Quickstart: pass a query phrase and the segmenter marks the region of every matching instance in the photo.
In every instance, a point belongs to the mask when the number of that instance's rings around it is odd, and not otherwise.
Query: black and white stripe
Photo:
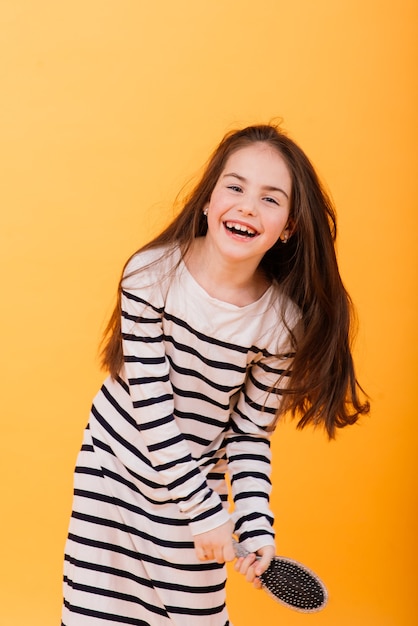
[[[269,391],[289,366],[289,358],[278,359],[272,355],[289,353],[288,333],[279,321],[280,293],[275,285],[257,302],[241,308],[213,299],[194,281],[182,262],[174,269],[180,254],[165,255],[143,273],[131,273],[163,255],[161,250],[138,254],[130,263],[125,279],[122,302],[122,327],[125,365],[118,380],[107,379],[95,398],[75,472],[74,501],[65,559],[63,626],[108,626],[112,624],[132,624],[136,626],[225,626],[229,625],[225,602],[225,568],[214,562],[201,563],[195,556],[193,536],[217,527],[229,519],[225,473],[229,471],[234,505],[233,518],[236,530],[250,552],[274,541],[270,507],[270,449],[268,428],[280,401],[280,390]]]

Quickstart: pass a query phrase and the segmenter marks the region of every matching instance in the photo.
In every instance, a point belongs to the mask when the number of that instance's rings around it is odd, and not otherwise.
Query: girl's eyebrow
[[[288,195],[282,188],[278,188],[278,187],[268,185],[264,185],[263,188],[267,191],[274,191],[282,193],[288,200]],[[241,175],[238,174],[234,172],[229,172],[231,173],[226,173],[222,176],[225,177],[233,177],[246,184],[247,180],[247,179]]]

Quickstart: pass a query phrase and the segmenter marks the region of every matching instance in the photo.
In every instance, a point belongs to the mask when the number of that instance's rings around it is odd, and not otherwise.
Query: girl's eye
[[[275,198],[269,197],[265,197],[264,200],[270,203],[273,203],[279,205],[279,203]]]
[[[232,191],[241,192],[242,190],[242,188],[240,186],[236,185],[232,185],[228,186],[228,189],[231,189]]]

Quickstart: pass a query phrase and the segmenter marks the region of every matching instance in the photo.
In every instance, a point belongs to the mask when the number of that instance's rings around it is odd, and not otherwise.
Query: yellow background
[[[198,170],[225,131],[240,125],[282,117],[285,128],[310,156],[331,191],[338,209],[340,231],[338,249],[342,275],[357,307],[361,326],[355,351],[359,377],[373,398],[373,414],[329,444],[320,432],[296,432],[291,422],[280,426],[274,440],[274,496],[279,552],[305,562],[320,574],[330,589],[328,609],[312,616],[295,613],[283,608],[230,572],[229,590],[231,618],[235,626],[252,626],[268,617],[273,624],[337,626],[410,626],[418,622],[416,603],[416,466],[417,226],[417,0],[164,0],[0,0],[1,274],[1,510],[0,626],[54,626],[60,621],[62,555],[71,504],[72,472],[92,398],[102,378],[97,359],[97,345],[112,302],[123,261],[170,218],[176,193]]]

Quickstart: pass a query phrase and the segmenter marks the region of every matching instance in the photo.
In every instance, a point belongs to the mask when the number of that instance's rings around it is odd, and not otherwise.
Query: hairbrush
[[[295,560],[281,556],[275,556],[267,569],[260,577],[263,589],[275,600],[285,606],[294,610],[307,613],[321,611],[325,606],[328,599],[328,593],[324,584],[317,575],[305,566]],[[234,541],[234,549],[237,557],[246,557],[249,553],[242,545]]]

